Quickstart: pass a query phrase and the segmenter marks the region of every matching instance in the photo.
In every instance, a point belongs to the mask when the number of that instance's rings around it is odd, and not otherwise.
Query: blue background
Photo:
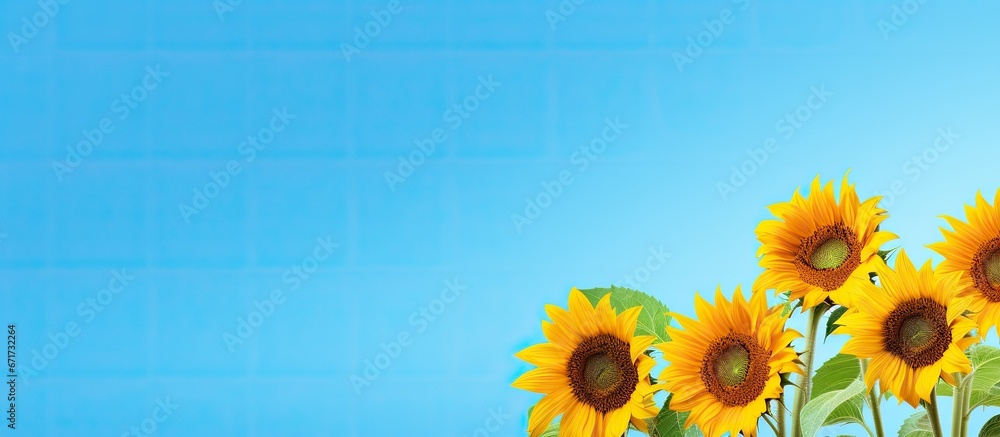
[[[958,215],[979,189],[992,194],[1000,185],[998,112],[1000,65],[996,6],[925,2],[888,34],[879,29],[902,2],[756,2],[708,1],[584,2],[550,25],[559,1],[406,1],[385,27],[368,25],[388,1],[320,2],[245,1],[220,15],[209,1],[69,2],[22,45],[0,45],[0,323],[17,323],[20,366],[38,373],[18,386],[19,435],[121,435],[151,417],[159,399],[178,406],[157,428],[160,435],[475,435],[497,413],[510,416],[488,435],[524,435],[526,409],[539,397],[509,387],[515,377],[530,368],[512,354],[540,340],[544,303],[564,304],[570,287],[606,286],[638,273],[633,285],[690,315],[693,294],[751,284],[758,272],[754,226],[768,215],[766,205],[784,200],[818,174],[838,181],[848,169],[863,198],[902,187],[885,201],[893,215],[885,224],[917,260],[932,256],[924,246],[940,239],[940,214]],[[116,127],[61,182],[52,167],[107,116]],[[296,116],[252,162],[245,162],[239,143],[268,125],[276,107]],[[141,83],[148,66],[170,73],[123,121],[112,108],[115,100]],[[234,159],[242,168],[199,214],[185,218],[180,209]],[[286,299],[231,352],[225,339],[276,288]],[[0,7],[0,28],[7,43],[41,7],[34,1],[4,1]],[[136,278],[88,323],[77,307],[98,296],[119,269]],[[326,235],[340,246],[294,291],[285,271],[305,262]],[[359,391],[351,381],[402,332],[412,341]],[[563,172],[572,180],[525,226],[512,222]],[[584,168],[578,159],[616,116],[627,128]],[[80,331],[44,366],[28,367],[73,321]],[[343,49],[366,24],[379,32],[358,52],[345,57]],[[385,180],[412,153],[421,163],[400,183]],[[446,281],[456,279],[466,290],[447,306],[437,302]],[[893,435],[911,408],[886,406],[887,432]],[[777,121],[797,111],[810,116],[788,138]],[[771,137],[779,147],[762,165],[744,164]],[[430,138],[436,128],[448,137],[425,157],[414,141]],[[662,267],[642,274],[651,249],[672,254]],[[833,93],[820,107],[803,111],[814,86]],[[938,128],[961,135],[944,151],[933,150]],[[448,109],[465,102],[476,106],[456,129]],[[719,194],[741,166],[753,170],[732,193]],[[733,19],[710,39],[705,28],[728,9]],[[703,51],[679,69],[675,60],[691,43]],[[489,76],[501,84],[483,98],[469,98]],[[820,361],[836,353],[843,340],[833,338],[822,348]],[[418,312],[432,306],[439,314],[432,321]],[[827,434],[860,434],[858,428],[841,428]],[[951,405],[945,399],[941,408],[947,425]],[[979,412],[974,430],[991,414]]]

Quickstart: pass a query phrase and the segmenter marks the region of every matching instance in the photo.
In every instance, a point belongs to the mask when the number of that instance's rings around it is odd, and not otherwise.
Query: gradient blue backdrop
[[[849,168],[862,197],[886,192],[895,184],[905,193],[887,200],[893,217],[885,224],[917,260],[932,256],[923,246],[940,239],[938,214],[958,214],[978,189],[993,193],[1000,184],[998,141],[999,7],[929,1],[896,16],[897,29],[882,31],[902,2],[757,2],[707,1],[582,2],[572,11],[556,1],[404,1],[385,27],[368,24],[389,1],[310,2],[246,1],[230,8],[204,1],[68,2],[15,51],[10,41],[43,8],[33,0],[0,3],[0,104],[0,323],[17,323],[21,372],[37,371],[18,385],[18,435],[122,435],[152,417],[158,400],[178,406],[155,430],[161,435],[484,435],[524,435],[526,410],[539,396],[510,388],[513,378],[530,367],[512,358],[515,351],[542,340],[543,304],[564,304],[569,287],[605,286],[637,273],[635,284],[678,311],[692,313],[694,292],[749,285],[759,272],[753,231],[771,203],[783,201],[818,174],[839,180]],[[61,182],[52,168],[106,116],[116,127]],[[233,159],[243,168],[188,224],[179,209]],[[248,163],[239,143],[269,125],[273,108],[285,108],[297,117]],[[224,339],[277,288],[286,299],[232,352]],[[114,101],[142,82],[148,66],[170,73],[121,121]],[[326,235],[340,245],[294,292],[285,271],[304,262]],[[718,188],[771,137],[779,147],[733,192],[723,196]],[[554,200],[519,231],[511,220],[563,173],[570,175]],[[351,382],[402,332],[411,342],[359,391]],[[118,269],[136,278],[89,320],[78,306],[96,298]],[[385,181],[437,128],[446,138],[400,183]],[[581,165],[581,154],[616,116],[626,126],[614,142]],[[452,105],[464,103],[490,75],[500,86],[468,101],[476,106],[456,129]],[[449,305],[437,302],[446,281],[456,279],[466,290]],[[890,405],[886,413],[890,435],[913,410]],[[376,35],[348,57],[343,50],[367,24]],[[939,128],[960,135],[946,151],[931,153]],[[662,267],[642,273],[651,251],[661,248],[672,255]],[[777,121],[796,111],[810,116],[790,135]],[[832,93],[819,108],[803,111],[814,86]],[[703,51],[679,70],[674,58],[692,43]],[[57,348],[67,323],[78,323],[79,333]],[[834,355],[842,341],[830,340],[820,359]],[[828,435],[861,433],[858,428],[828,429]],[[719,36],[698,39],[708,21]],[[913,157],[926,154],[932,162],[917,166]],[[989,416],[978,412],[975,429]]]

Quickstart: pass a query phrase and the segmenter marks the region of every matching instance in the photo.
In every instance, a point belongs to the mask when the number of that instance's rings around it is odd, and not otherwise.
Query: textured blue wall
[[[632,285],[654,294],[677,311],[691,313],[693,293],[750,284],[757,275],[753,229],[771,203],[783,201],[817,174],[838,179],[850,168],[863,197],[885,192],[893,217],[886,223],[916,260],[932,256],[923,246],[938,240],[939,213],[958,214],[979,188],[992,192],[999,186],[997,7],[938,2],[804,2],[773,4],[751,1],[407,1],[182,1],[4,1],[0,10],[0,299],[0,324],[17,323],[20,374],[17,423],[19,435],[120,435],[144,428],[162,435],[522,435],[526,409],[539,397],[508,386],[527,367],[511,354],[542,339],[543,303],[565,304],[570,286]],[[890,434],[912,411],[906,406],[886,408]],[[842,340],[830,339],[820,359],[836,354]],[[830,435],[861,433],[846,427]]]

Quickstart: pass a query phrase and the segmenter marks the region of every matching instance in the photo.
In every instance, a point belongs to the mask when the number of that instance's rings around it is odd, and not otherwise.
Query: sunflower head
[[[716,437],[724,434],[752,436],[756,435],[758,419],[767,411],[769,400],[778,398],[782,392],[782,376],[791,373],[803,373],[797,354],[789,343],[802,335],[784,327],[787,318],[781,315],[780,309],[768,309],[765,292],[754,292],[749,302],[743,297],[741,290],[737,287],[733,300],[729,301],[717,289],[714,307],[696,294],[695,303],[698,320],[691,319],[679,314],[671,314],[682,324],[682,329],[667,327],[673,341],[656,346],[670,363],[660,376],[664,388],[674,394],[669,407],[679,412],[690,411],[686,426],[698,425],[707,437]]]
[[[991,206],[981,193],[977,193],[975,206],[966,206],[967,223],[949,216],[944,217],[954,230],[941,229],[945,238],[944,242],[936,243],[928,246],[946,258],[939,268],[942,273],[961,272],[963,295],[971,299],[971,305],[977,313],[975,319],[978,325],[978,334],[983,337],[995,326],[1000,326],[1000,190],[998,190]]]
[[[764,271],[754,284],[754,291],[772,289],[780,292],[791,291],[790,300],[803,299],[803,311],[829,299],[846,306],[850,306],[848,290],[860,283],[869,281],[867,273],[871,271],[870,265],[884,243],[898,237],[889,232],[878,231],[878,227],[887,216],[884,210],[878,208],[879,197],[871,198],[862,203],[846,175],[841,184],[839,202],[835,196],[833,181],[822,186],[818,176],[812,183],[808,197],[802,197],[796,189],[790,202],[773,205],[769,208],[776,218],[761,222],[755,232],[762,245],[758,252]]]
[[[542,321],[543,331],[549,342],[531,346],[515,355],[536,367],[513,382],[514,387],[545,395],[530,413],[528,430],[531,437],[542,434],[555,417],[561,415],[560,436],[581,436],[620,437],[631,423],[644,432],[647,428],[646,421],[659,413],[653,398],[655,390],[650,382],[650,374],[655,360],[643,353],[653,344],[654,336],[634,336],[641,307],[631,308],[617,315],[610,305],[610,294],[603,297],[596,306],[591,305],[582,292],[575,288],[570,292],[568,310],[549,304],[545,310],[553,322]]]
[[[893,393],[900,401],[916,407],[920,400],[929,400],[931,392],[940,378],[951,384],[955,384],[952,373],[969,373],[972,369],[968,358],[963,351],[978,340],[967,335],[976,327],[974,323],[964,315],[969,308],[967,298],[958,297],[961,291],[960,274],[935,272],[929,261],[918,271],[903,250],[898,253],[894,271],[880,259],[874,266],[881,286],[869,283],[855,291],[854,310],[839,319],[837,333],[851,335],[842,352],[871,360],[864,379],[869,389],[873,389],[875,381],[879,381],[880,390]]]

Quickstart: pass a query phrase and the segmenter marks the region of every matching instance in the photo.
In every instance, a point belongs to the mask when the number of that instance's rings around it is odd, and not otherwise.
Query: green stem
[[[868,394],[870,407],[872,411],[874,426],[877,437],[885,437],[884,429],[882,420],[881,409],[881,397],[875,387],[872,387]],[[862,378],[866,374],[868,366],[868,360],[861,360]]]
[[[877,437],[885,437],[885,434],[882,420],[880,403],[881,397],[876,390],[872,390],[869,394],[871,399],[873,419]]]
[[[777,437],[785,437],[787,425],[786,424],[786,408],[784,404],[785,400],[785,393],[783,392],[779,395],[778,404],[778,414],[777,418],[778,426],[778,430]]]
[[[800,389],[796,398],[794,408],[792,415],[792,435],[795,437],[802,437],[801,420],[802,409],[810,399],[811,395],[811,381],[816,345],[819,324],[822,317],[831,307],[825,301],[813,308],[810,312],[808,330],[806,336],[806,349],[804,352],[803,359],[805,376],[801,378]]]
[[[778,429],[774,423],[766,416],[764,416],[764,420],[770,427],[774,432],[776,436],[781,434],[780,433]]]
[[[923,402],[926,411],[935,437],[944,437],[943,433],[937,404],[936,389],[931,392],[929,402]]]
[[[876,437],[875,433],[872,432],[872,431],[868,425],[864,423],[861,423],[861,426],[865,429],[869,436],[870,437]]]
[[[952,437],[961,437],[965,414],[964,395],[964,380],[962,375],[958,373],[952,375],[955,379],[957,384],[953,391],[953,408],[952,431]]]
[[[961,429],[961,437],[968,437],[968,426],[969,414],[971,413],[970,408],[973,381],[971,375],[969,375],[964,377],[965,386],[962,390],[962,414],[960,418],[962,424]]]

